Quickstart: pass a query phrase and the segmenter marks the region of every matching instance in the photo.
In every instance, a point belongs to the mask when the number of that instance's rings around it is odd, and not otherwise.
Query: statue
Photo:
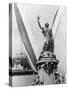
[[[36,83],[41,84],[41,85],[44,84],[53,84],[64,83],[61,81],[63,80],[59,78],[61,77],[59,73],[57,73],[57,66],[59,62],[60,61],[56,59],[56,55],[54,55],[54,40],[52,32],[52,28],[49,28],[49,24],[47,23],[45,23],[45,27],[42,27],[40,23],[40,18],[38,15],[37,19],[39,27],[42,31],[45,41],[44,44],[43,49],[36,64],[37,65],[38,73],[38,77],[40,78],[36,79]],[[56,78],[57,76],[57,80]]]
[[[45,27],[42,27],[39,20],[40,20],[40,17],[38,15],[37,19],[40,30],[41,29],[45,39],[43,50],[43,51],[47,51],[54,52],[54,41],[52,33],[52,29],[49,28],[49,24],[47,23],[45,23]]]

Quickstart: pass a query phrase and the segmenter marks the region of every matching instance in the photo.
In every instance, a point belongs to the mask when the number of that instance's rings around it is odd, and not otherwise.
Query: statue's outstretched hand
[[[37,19],[40,20],[40,18],[41,17],[37,16]]]

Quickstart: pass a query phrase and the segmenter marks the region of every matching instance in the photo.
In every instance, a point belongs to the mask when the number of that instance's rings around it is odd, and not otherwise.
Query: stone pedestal
[[[41,54],[39,58],[37,63],[36,63],[38,70],[38,75],[40,79],[40,82],[44,84],[52,84],[56,83],[55,80],[55,76],[54,75],[56,71],[57,73],[57,66],[59,62],[56,58],[56,54],[55,56],[53,52],[46,51],[42,53]]]

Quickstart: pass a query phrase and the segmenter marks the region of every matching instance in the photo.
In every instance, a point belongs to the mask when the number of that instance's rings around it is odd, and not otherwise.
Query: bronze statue
[[[43,47],[43,51],[49,51],[54,52],[54,41],[52,33],[52,29],[49,28],[49,25],[46,21],[45,26],[46,27],[42,27],[39,20],[40,20],[40,19],[39,15],[37,18],[39,27],[42,31],[43,34],[45,38],[45,42]]]

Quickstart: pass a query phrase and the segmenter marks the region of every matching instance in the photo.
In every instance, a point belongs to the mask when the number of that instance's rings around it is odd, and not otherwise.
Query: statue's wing
[[[52,26],[51,28],[52,30],[56,17],[59,10],[59,8],[58,8],[54,16]]]
[[[62,7],[60,7],[57,11],[54,17],[52,28],[53,37],[55,37],[57,30],[57,29],[59,25],[60,19],[62,15],[63,11],[64,8]]]
[[[23,22],[25,22],[22,18],[20,14],[20,12],[16,4],[14,4],[14,8],[16,17],[17,23],[19,30],[22,40],[23,43],[26,51],[27,57],[28,55],[28,60],[27,60],[31,67],[35,72],[37,72],[37,68],[36,65],[37,59],[35,53],[33,49],[32,44],[31,42],[27,31],[26,28],[28,26],[28,31],[30,31],[29,28],[27,21],[26,24],[27,26],[25,26],[25,23]],[[23,18],[25,18],[25,17],[24,15]],[[33,43],[34,45],[36,44],[34,43]],[[25,19],[25,20],[26,20],[27,19]],[[31,33],[30,32],[30,34],[31,34]]]
[[[9,4],[9,15],[11,13],[12,9],[12,4]]]

